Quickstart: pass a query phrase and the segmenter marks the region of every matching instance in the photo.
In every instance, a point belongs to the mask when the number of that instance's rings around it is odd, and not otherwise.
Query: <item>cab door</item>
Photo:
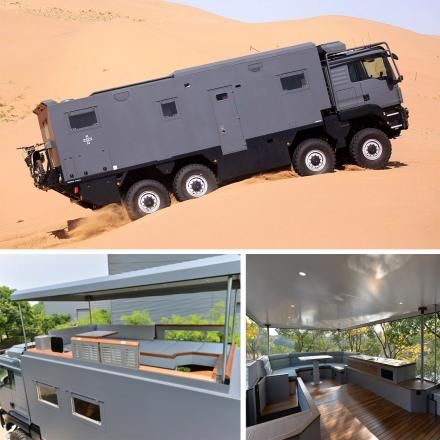
[[[363,99],[366,104],[372,104],[377,105],[382,108],[390,107],[401,103],[401,95],[399,87],[395,80],[393,72],[387,58],[383,56],[374,56],[356,61],[358,73],[358,81],[362,90]]]

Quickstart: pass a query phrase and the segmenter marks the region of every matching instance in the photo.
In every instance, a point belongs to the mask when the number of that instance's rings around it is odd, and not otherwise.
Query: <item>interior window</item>
[[[92,422],[100,424],[101,420],[100,408],[99,404],[73,396],[72,399],[73,413],[83,418],[89,419]]]
[[[366,59],[361,61],[365,69],[368,78],[383,78],[387,76],[387,70],[384,61],[383,57],[377,57],[373,59]]]
[[[39,400],[50,404],[58,407],[58,399],[57,390],[56,388],[51,386],[38,383],[37,384],[37,392],[38,398]]]
[[[287,91],[291,90],[300,89],[306,86],[307,84],[304,72],[300,72],[302,73],[298,73],[287,75],[280,77],[280,79],[283,90]]]
[[[98,124],[96,113],[94,109],[89,109],[83,111],[77,112],[73,112],[69,114],[69,120],[70,126],[72,130],[76,130],[80,129],[94,126]]]
[[[177,107],[175,101],[171,101],[169,102],[161,103],[161,106],[163,117],[167,118],[171,118],[177,115],[178,113]]]

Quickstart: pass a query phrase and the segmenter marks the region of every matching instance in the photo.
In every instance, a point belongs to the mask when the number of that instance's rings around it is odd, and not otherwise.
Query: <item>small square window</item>
[[[175,101],[171,101],[169,102],[161,103],[161,107],[163,116],[165,118],[171,118],[175,117],[178,113],[177,107]]]
[[[48,385],[37,383],[37,390],[38,400],[42,401],[51,405],[58,407],[58,400],[57,389],[54,387]]]
[[[89,420],[94,423],[101,424],[100,405],[96,402],[94,402],[80,398],[76,396],[72,396],[72,404],[73,414],[85,419]]]
[[[77,130],[98,125],[98,122],[95,110],[93,109],[89,109],[85,110],[72,112],[69,115],[69,123],[72,130]]]
[[[284,76],[280,77],[280,79],[283,90],[287,91],[292,90],[304,88],[307,84],[304,72],[300,72],[302,73],[298,73]]]
[[[224,93],[217,94],[216,96],[216,100],[219,101],[227,100],[228,98],[228,93],[224,92]]]

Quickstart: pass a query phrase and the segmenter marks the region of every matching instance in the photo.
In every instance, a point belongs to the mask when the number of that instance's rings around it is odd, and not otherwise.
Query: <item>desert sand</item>
[[[380,23],[348,17],[319,17],[307,20],[249,24],[227,19],[196,9],[157,0],[79,0],[72,2],[65,0],[0,0],[0,129],[2,168],[0,175],[0,247],[7,248],[314,248],[440,248],[440,125],[437,120],[440,113],[440,37],[423,35]],[[351,167],[326,175],[298,179],[288,170],[257,176],[229,185],[199,200],[173,204],[170,208],[132,223],[128,221],[122,209],[113,205],[95,213],[70,203],[68,199],[52,191],[48,193],[35,189],[17,147],[41,141],[37,120],[31,111],[39,101],[50,98],[57,100],[86,96],[93,91],[165,75],[177,69],[250,53],[254,48],[261,51],[308,41],[319,43],[340,39],[350,46],[386,40],[400,57],[399,66],[405,78],[402,85],[406,105],[410,110],[410,129],[393,142],[393,154],[389,168],[378,172]],[[67,221],[84,218],[74,231],[66,232]]]

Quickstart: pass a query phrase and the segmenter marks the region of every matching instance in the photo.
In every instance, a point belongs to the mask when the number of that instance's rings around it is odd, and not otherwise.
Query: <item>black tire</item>
[[[168,207],[171,203],[170,196],[164,185],[155,180],[140,180],[132,185],[128,190],[124,198],[124,204],[130,219],[135,220],[147,215],[151,214],[161,209]]]
[[[375,128],[365,128],[356,133],[353,137],[350,143],[349,148],[350,155],[355,164],[364,168],[379,169],[385,168],[389,161],[392,152],[392,148],[390,140],[384,132]]]
[[[217,179],[213,171],[205,165],[197,164],[191,164],[183,167],[176,173],[173,183],[173,191],[178,201],[183,201],[201,197],[211,192],[215,191],[218,187]]]
[[[309,176],[333,172],[335,167],[335,153],[332,147],[324,140],[316,138],[312,138],[302,141],[295,149],[292,156],[293,167],[298,175],[303,176]]]
[[[22,431],[18,429],[17,429],[10,433],[9,434],[9,440],[30,440],[30,438],[27,434]]]

